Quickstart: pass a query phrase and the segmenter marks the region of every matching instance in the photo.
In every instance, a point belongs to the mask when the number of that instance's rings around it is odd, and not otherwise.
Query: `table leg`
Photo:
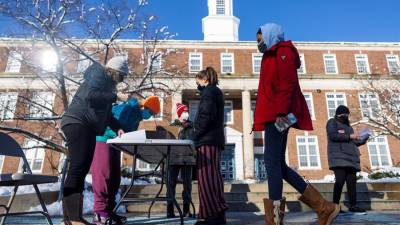
[[[151,214],[151,210],[155,202],[159,197],[163,189],[164,183],[164,179],[165,163],[161,163],[161,185],[160,189],[153,200],[152,201],[148,210],[148,218],[150,218]],[[161,160],[164,161],[164,159]],[[157,167],[156,168],[157,170]]]

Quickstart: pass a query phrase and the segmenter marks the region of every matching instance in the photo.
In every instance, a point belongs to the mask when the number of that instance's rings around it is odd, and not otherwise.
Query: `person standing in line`
[[[123,101],[128,101],[128,95],[121,93],[116,93],[116,84],[123,81],[124,77],[129,73],[127,58],[123,56],[115,56],[109,60],[106,66],[96,63],[92,64],[84,73],[84,81],[80,86],[73,98],[71,103],[62,117],[61,124],[61,129],[65,136],[68,148],[67,155],[69,161],[63,193],[62,205],[63,211],[63,225],[85,225],[92,224],[83,219],[82,213],[83,209],[83,196],[84,182],[91,165],[94,153],[96,141],[96,135],[104,134],[107,126],[119,135],[125,133],[112,115],[112,104],[118,100]]]
[[[265,217],[265,225],[279,225],[283,223],[285,208],[285,199],[282,195],[283,183],[284,179],[301,194],[300,200],[306,204],[316,212],[318,216],[318,225],[330,225],[339,212],[339,206],[333,203],[326,201],[322,196],[312,185],[305,182],[304,179],[287,165],[285,159],[285,154],[289,129],[279,131],[276,126],[280,127],[284,124],[291,124],[288,115],[293,114],[297,120],[291,127],[302,130],[312,130],[313,128],[308,108],[300,87],[297,72],[301,62],[297,50],[291,41],[285,41],[282,26],[272,23],[267,23],[258,30],[257,35],[258,49],[263,54],[255,113],[254,131],[265,131],[265,142],[264,157],[268,180],[269,199],[264,199]]]
[[[121,178],[121,152],[118,150],[111,147],[107,144],[107,140],[117,137],[117,134],[108,126],[105,132],[102,136],[96,136],[96,144],[94,156],[91,169],[94,197],[94,214],[93,223],[99,225],[110,224],[123,224],[127,221],[126,217],[118,215],[113,211],[116,205],[115,198],[120,186]],[[157,114],[160,112],[160,102],[158,97],[154,96],[150,96],[143,101],[143,103],[139,103],[137,99],[132,97],[126,102],[114,105],[112,109],[113,116],[119,123],[122,128],[125,132],[131,132],[137,130],[141,121]]]
[[[193,166],[177,165],[170,165],[169,170],[169,178],[170,187],[167,191],[167,197],[171,199],[171,198],[175,198],[177,181],[180,172],[183,183],[183,190],[182,194],[183,204],[183,217],[188,217],[186,216],[193,217],[190,213],[190,205],[192,200],[191,196],[192,190],[192,174]],[[187,106],[177,102],[177,114],[178,118],[172,125],[181,127],[178,135],[178,139],[183,140],[190,140],[193,135],[193,123],[189,119],[189,109]],[[167,202],[167,218],[175,218],[174,207],[173,202]]]
[[[335,181],[333,193],[333,202],[339,204],[344,183],[346,183],[349,202],[349,211],[356,213],[365,213],[365,210],[357,206],[356,194],[356,186],[357,178],[356,173],[360,171],[360,152],[358,147],[364,145],[369,138],[369,134],[365,138],[361,138],[358,134],[355,134],[353,129],[350,124],[349,120],[350,110],[345,106],[341,105],[336,110],[335,117],[328,120],[326,128],[328,139],[328,158],[329,168],[335,173]]]
[[[222,91],[217,87],[218,83],[218,74],[212,67],[208,67],[200,72],[196,75],[196,81],[201,97],[196,117],[194,123],[194,130],[193,139],[197,152],[197,172],[199,195],[199,220],[194,224],[199,225],[222,225],[226,224],[225,212],[228,208],[224,198],[224,185],[220,167],[220,157],[225,145],[224,124],[224,99]]]

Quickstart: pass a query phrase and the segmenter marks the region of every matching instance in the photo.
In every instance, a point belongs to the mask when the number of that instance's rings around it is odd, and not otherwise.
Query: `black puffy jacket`
[[[212,145],[224,148],[225,144],[224,123],[224,99],[222,91],[215,85],[208,85],[202,92],[197,114],[194,123],[194,134],[193,140],[196,147],[204,145]]]
[[[74,96],[72,101],[62,118],[61,127],[71,124],[78,123],[89,126],[97,135],[104,134],[106,127],[109,126],[115,131],[119,129],[118,123],[112,115],[112,105],[117,99],[115,84],[113,80],[107,75],[103,66],[97,63],[94,63],[85,71],[84,76],[85,81],[80,86]]]

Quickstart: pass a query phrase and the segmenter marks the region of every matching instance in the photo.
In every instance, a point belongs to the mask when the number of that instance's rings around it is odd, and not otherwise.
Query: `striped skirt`
[[[217,216],[222,213],[226,211],[228,208],[224,198],[224,185],[223,180],[220,169],[220,162],[221,148],[216,146],[208,145],[204,145],[197,148],[197,168],[199,199],[199,218],[204,219],[210,217]]]

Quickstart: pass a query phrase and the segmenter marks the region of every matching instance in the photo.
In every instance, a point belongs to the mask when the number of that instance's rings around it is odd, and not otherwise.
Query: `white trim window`
[[[225,13],[226,10],[225,9],[225,0],[216,0],[216,14],[219,15],[225,15],[226,11]]]
[[[196,73],[202,70],[203,66],[203,54],[198,52],[191,52],[193,53],[189,53],[189,73]]]
[[[301,63],[300,68],[297,70],[298,74],[306,74],[306,70],[305,57],[303,53],[299,54],[299,55]]]
[[[400,75],[400,64],[399,57],[398,55],[388,54],[390,55],[386,55],[386,57],[389,73],[391,75]]]
[[[55,93],[49,92],[34,92],[30,103],[28,101],[29,115],[31,118],[35,118],[50,117],[53,115],[53,112],[49,110],[53,110],[54,94]]]
[[[16,110],[16,106],[18,97],[18,93],[16,92],[2,92],[4,93],[0,93],[0,120],[10,120],[14,119],[14,115]]]
[[[6,67],[5,72],[14,73],[19,73],[20,71],[21,66],[22,62],[22,56],[20,53],[13,51],[12,50],[9,54]]]
[[[319,153],[318,140],[317,136],[298,136],[296,137],[297,145],[297,149],[299,164],[299,169],[320,169],[321,167],[320,157]]]
[[[159,73],[161,71],[162,67],[162,56],[161,52],[157,52],[153,54],[149,54],[148,59],[148,63],[149,71],[152,73]]]
[[[189,119],[192,121],[194,121],[196,117],[197,111],[198,113],[199,102],[201,101],[197,100],[192,100],[190,101],[189,102]]]
[[[251,102],[251,120],[253,124],[254,122],[254,115],[256,106],[256,102],[257,101],[253,100]],[[264,131],[254,131],[254,138],[257,139],[263,139],[264,137]]]
[[[323,57],[324,58],[325,72],[327,74],[338,74],[338,68],[337,64],[336,55],[334,54],[324,54]]]
[[[221,53],[221,73],[224,74],[233,74],[234,72],[234,54],[232,53]]]
[[[261,65],[263,54],[259,53],[252,53],[252,62],[253,74],[258,75],[260,74],[261,69]]]
[[[317,119],[315,117],[314,106],[313,101],[313,97],[312,93],[307,92],[302,94],[304,95],[309,111],[309,112],[311,116],[312,120],[313,120]]]
[[[376,94],[372,93],[368,93],[364,92],[365,93],[359,93],[359,97],[362,115],[362,118],[366,119],[367,118],[375,119],[379,116],[378,115],[380,109],[379,104],[379,100]]]
[[[357,73],[361,75],[364,74],[370,74],[370,68],[368,59],[368,55],[366,54],[357,54],[356,53],[355,58]]]
[[[392,166],[391,155],[390,157],[390,152],[386,136],[379,136],[369,140],[367,145],[368,147],[369,156],[372,169],[373,168],[378,168]]]
[[[24,142],[23,146],[25,155],[31,169],[33,173],[40,173],[42,172],[45,156],[44,143],[31,139],[25,139]],[[22,171],[22,167],[23,163],[21,158],[20,163],[19,171]]]
[[[346,97],[345,93],[338,93],[332,92],[334,93],[326,93],[326,100],[327,104],[328,118],[332,118],[335,116],[336,108],[341,105],[347,105]]]
[[[229,100],[225,100],[224,107],[224,120],[226,124],[234,124],[234,116],[233,105],[233,101]]]

